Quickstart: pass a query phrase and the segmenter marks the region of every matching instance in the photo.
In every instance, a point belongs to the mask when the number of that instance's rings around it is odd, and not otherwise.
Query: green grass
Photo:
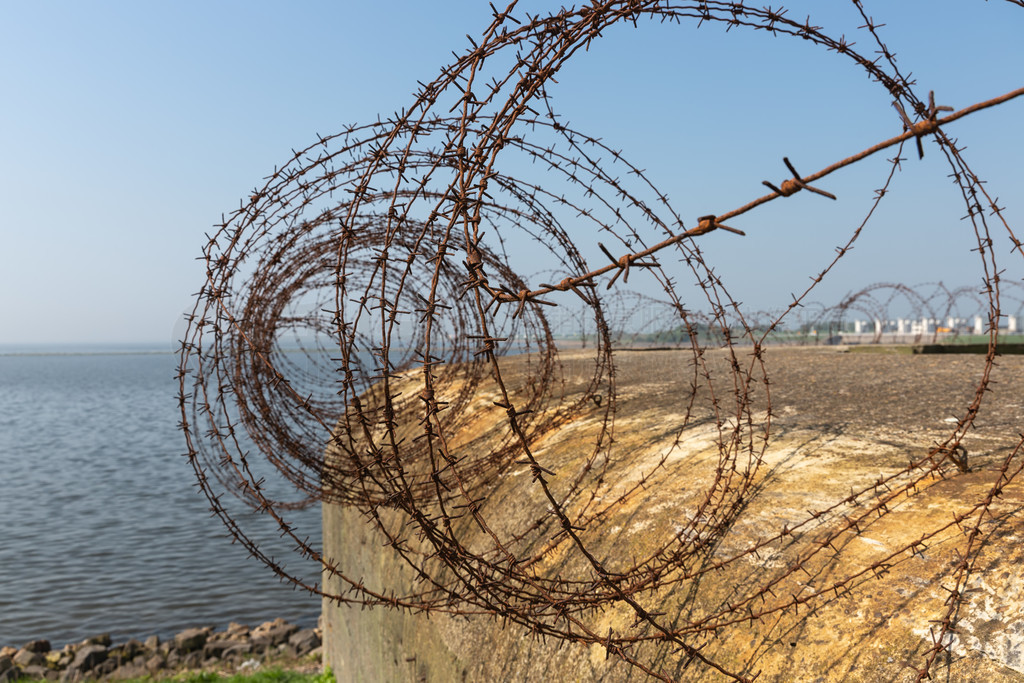
[[[230,676],[224,676],[214,672],[192,672],[181,674],[168,679],[177,683],[335,683],[333,675],[329,669],[317,674],[307,674],[275,668],[262,671],[257,671],[247,674],[234,674]]]
[[[247,674],[234,674],[230,676],[223,676],[214,672],[191,672],[173,677],[169,680],[179,683],[335,683],[333,676],[329,669],[317,674],[307,674],[275,668],[262,671],[257,671]]]
[[[154,683],[158,680],[162,682],[181,683],[336,683],[334,676],[329,668],[320,673],[307,674],[275,668],[260,670],[245,674],[240,673],[227,676],[209,671],[189,672],[178,674],[168,678],[158,679],[148,676],[136,679],[128,679],[123,683]],[[37,680],[23,677],[20,681],[28,682]]]

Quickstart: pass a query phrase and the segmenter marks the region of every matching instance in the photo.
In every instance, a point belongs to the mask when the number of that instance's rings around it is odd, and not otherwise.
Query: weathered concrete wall
[[[462,668],[455,653],[448,649],[434,624],[441,620],[423,614],[413,615],[385,608],[365,609],[324,602],[324,662],[330,665],[338,681],[364,681],[369,683],[399,681],[460,681]],[[324,545],[331,557],[338,557],[347,574],[364,578],[368,586],[401,590],[410,586],[408,572],[401,568],[360,514],[351,508],[325,504],[323,517]],[[325,576],[326,592],[340,592],[338,579]]]
[[[834,350],[781,350],[768,353],[773,380],[774,435],[762,476],[742,516],[716,548],[712,561],[740,552],[756,539],[807,518],[806,511],[843,499],[853,489],[896,471],[948,428],[946,421],[966,404],[980,368],[977,359],[918,356],[837,355]],[[893,561],[883,575],[869,572],[835,595],[813,601],[813,609],[782,610],[755,621],[723,626],[701,651],[735,670],[761,674],[759,681],[913,681],[923,653],[930,647],[929,620],[939,618],[947,595],[940,584],[952,565],[962,537],[954,526],[920,553]],[[527,630],[486,617],[468,618],[342,606],[325,602],[325,659],[341,681],[636,681],[648,678],[601,647],[534,638]],[[592,550],[607,557],[641,555],[672,534],[717,463],[716,432],[708,425],[689,428],[681,448],[672,448],[673,426],[680,422],[676,366],[680,353],[619,354],[620,403],[616,425],[617,459],[606,476],[623,488],[669,454],[657,484],[613,512],[589,542]],[[812,592],[880,559],[947,521],[970,500],[978,500],[996,478],[992,465],[1005,455],[1024,419],[1019,387],[1024,385],[1024,359],[1003,359],[981,429],[968,436],[972,472],[933,482],[846,541],[833,560],[814,561],[781,581],[774,591],[781,596]],[[958,622],[951,657],[940,659],[933,675],[949,681],[1024,681],[1024,498],[1024,486],[1015,482],[992,510],[1003,518],[979,557]],[[711,614],[771,572],[783,574],[807,546],[794,541],[704,575],[699,585],[685,581],[666,585],[646,599],[680,625]],[[347,575],[364,577],[367,586],[399,592],[411,586],[411,574],[356,511],[327,504],[324,510],[324,553],[338,560]],[[490,516],[514,521],[544,507],[524,467],[513,467],[490,484],[486,503]],[[537,443],[538,459],[569,471],[599,427],[583,415]],[[673,648],[655,641],[638,650],[638,658],[674,680],[717,680],[719,675],[685,661]],[[599,631],[629,632],[635,625],[634,613],[620,602],[589,616]],[[563,544],[543,564],[548,572],[574,570],[580,560]]]

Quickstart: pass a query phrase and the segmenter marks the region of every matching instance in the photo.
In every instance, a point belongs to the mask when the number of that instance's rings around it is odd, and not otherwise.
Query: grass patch
[[[149,676],[133,679],[126,679],[123,683],[155,683],[159,681],[163,683],[313,683],[336,683],[334,676],[329,668],[320,673],[303,673],[275,668],[244,673],[226,675],[210,671],[197,671],[180,673],[166,678],[156,678]],[[46,683],[44,679],[22,678],[18,681],[28,682],[37,680]]]
[[[180,674],[168,680],[178,683],[336,683],[330,669],[320,673],[307,674],[275,668],[262,671],[255,671],[251,673],[238,673],[227,676],[213,672],[205,671]],[[149,679],[140,679],[140,683],[144,681]]]

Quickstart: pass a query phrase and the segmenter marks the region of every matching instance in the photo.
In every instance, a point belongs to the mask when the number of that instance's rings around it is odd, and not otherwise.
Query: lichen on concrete
[[[1024,412],[1014,389],[1024,377],[1024,359],[1004,358],[981,425],[964,442],[971,454],[971,471],[926,479],[853,531],[838,533],[848,518],[871,508],[868,499],[813,518],[808,511],[825,510],[884,476],[897,488],[908,459],[921,456],[969,397],[977,359],[928,356],[841,355],[834,350],[772,349],[766,354],[773,379],[771,438],[739,514],[709,542],[704,567],[686,564],[637,597],[694,645],[721,665],[765,681],[910,681],[916,678],[948,599],[951,571],[964,544],[964,533],[953,524],[910,553],[897,551],[938,529],[985,494],[997,477],[995,466],[1015,444],[1013,426],[1024,423]],[[713,478],[721,456],[718,424],[697,413],[684,426],[673,384],[686,361],[680,351],[617,354],[618,401],[615,414],[615,442],[598,482],[586,480],[595,493],[577,513],[594,521],[579,535],[612,572],[675,546],[700,541],[701,520],[693,517]],[[467,616],[342,605],[325,600],[325,658],[341,680],[382,681],[536,680],[637,681],[647,677],[598,643],[581,644],[537,636],[524,627],[492,615]],[[1021,581],[1024,489],[1014,481],[990,509],[986,542],[977,554],[947,652],[937,657],[932,674],[950,681],[1024,681],[1024,585]],[[415,589],[411,569],[387,548],[360,509],[324,504],[324,551],[350,576],[364,577],[367,586],[398,594]],[[544,514],[544,502],[525,465],[509,464],[482,485],[483,511],[503,538],[523,532]],[[531,446],[538,461],[566,482],[577,480],[593,456],[592,444],[602,425],[598,406],[535,436]],[[551,534],[529,537],[514,546],[521,557],[535,555],[538,576],[593,577],[592,569],[572,544]],[[671,680],[726,680],[708,667],[688,661],[676,644],[653,638],[633,647],[633,655]],[[612,599],[579,614],[595,632],[648,634],[629,605]],[[463,441],[478,447],[502,435],[495,431],[490,395],[479,396],[480,422]],[[468,544],[487,542],[465,519],[457,530]],[[800,525],[801,531],[750,552],[762,539]],[[327,593],[343,591],[335,577],[324,575]],[[818,538],[833,538],[828,552],[814,552]],[[762,424],[769,414],[756,406],[750,424]],[[643,480],[641,490],[620,498]],[[812,596],[794,605],[794,596]]]

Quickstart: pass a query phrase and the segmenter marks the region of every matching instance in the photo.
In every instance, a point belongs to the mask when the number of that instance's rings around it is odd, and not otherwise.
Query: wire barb
[[[206,274],[180,347],[178,372],[181,425],[198,485],[235,540],[280,576],[335,603],[467,617],[489,615],[544,640],[593,646],[655,680],[670,681],[689,666],[688,677],[751,681],[756,657],[738,666],[734,643],[760,637],[757,657],[779,648],[777,624],[795,623],[838,600],[859,600],[864,583],[890,581],[937,543],[954,545],[955,562],[934,569],[949,595],[936,612],[934,641],[920,649],[926,677],[950,643],[980,554],[1000,541],[992,530],[1020,519],[1001,502],[1024,469],[1024,438],[1017,425],[997,456],[961,445],[994,392],[991,378],[1016,283],[1003,276],[1001,229],[1020,257],[1021,241],[945,130],[952,122],[1023,95],[1022,88],[957,111],[919,98],[856,0],[877,56],[782,10],[740,3],[604,1],[535,16],[491,5],[490,23],[398,113],[324,137],[297,151],[218,225],[202,251]],[[805,176],[784,156],[791,177],[737,208],[703,216],[688,230],[665,193],[625,153],[567,124],[546,89],[616,23],[640,28],[643,19],[757,31],[778,39],[793,38],[848,60],[893,97],[905,131]],[[786,401],[803,400],[817,419],[825,399],[807,397],[811,354],[797,373],[769,372],[770,344],[847,339],[872,344],[911,334],[892,301],[908,302],[922,341],[976,334],[988,340],[979,382],[938,438],[914,439],[880,474],[754,518],[767,487],[784,474],[771,455]],[[852,247],[890,190],[904,143],[930,135],[940,145],[975,238],[983,291],[877,283],[825,307],[809,298]],[[734,298],[700,238],[721,229],[745,237],[731,222],[762,205],[804,190],[837,200],[812,183],[891,147],[898,148],[867,212],[829,262],[775,311],[755,312]],[[292,523],[294,509],[322,504],[325,516],[350,507],[396,570],[384,585],[354,572],[343,549],[313,542]],[[885,520],[959,476],[967,478],[952,515],[883,544],[868,537]],[[277,562],[224,492],[260,514],[307,563],[300,571]],[[867,399],[858,413],[876,415],[887,410]],[[587,261],[594,240],[604,257]]]

